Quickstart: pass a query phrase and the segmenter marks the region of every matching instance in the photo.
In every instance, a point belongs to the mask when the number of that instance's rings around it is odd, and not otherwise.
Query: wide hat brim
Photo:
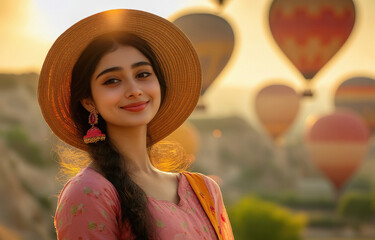
[[[40,75],[38,89],[38,99],[41,111],[47,123],[55,135],[63,141],[77,148],[87,151],[88,147],[84,142],[82,136],[73,122],[69,108],[70,104],[70,89],[72,68],[82,52],[91,41],[98,36],[112,31],[124,31],[134,34],[143,39],[148,43],[156,55],[166,82],[166,92],[164,101],[155,117],[148,125],[148,133],[151,137],[153,143],[160,141],[179,127],[190,115],[196,106],[200,95],[202,80],[201,68],[198,57],[191,43],[182,31],[169,21],[153,14],[137,10],[117,9],[102,12],[88,17],[76,23],[63,33],[55,42],[49,51],[44,62]]]

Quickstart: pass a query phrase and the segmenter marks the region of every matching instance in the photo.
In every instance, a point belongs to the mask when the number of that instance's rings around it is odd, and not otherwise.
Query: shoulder
[[[117,192],[112,184],[100,174],[89,168],[84,168],[81,172],[67,182],[59,197],[57,209],[55,215],[55,226],[59,238],[76,238],[85,236],[86,239],[91,239],[95,236],[95,239],[116,239],[109,236],[118,236],[119,232],[118,224],[121,215],[121,206],[118,197]],[[94,235],[100,233],[100,237],[96,235]]]
[[[113,185],[103,176],[90,168],[86,167],[81,170],[78,174],[67,182],[60,194],[60,201],[65,200],[71,199],[80,200],[76,198],[91,197],[97,199],[101,197],[113,199],[113,200],[117,199],[117,192]]]
[[[114,212],[120,211],[121,208],[117,192],[114,186],[104,177],[90,168],[86,167],[81,170],[78,174],[67,182],[64,187],[60,194],[58,202],[58,208],[69,205],[75,206],[84,204],[87,206],[93,206],[98,207],[111,208]]]
[[[211,196],[216,199],[217,198],[221,198],[221,193],[219,185],[210,177],[201,173],[193,172],[184,172],[191,175],[195,175],[200,177],[203,179],[206,186],[209,191]]]
[[[214,180],[210,177],[203,174],[199,173],[203,178],[206,184],[206,185],[210,192],[212,196],[220,196],[221,198],[221,191],[219,186],[215,180]]]

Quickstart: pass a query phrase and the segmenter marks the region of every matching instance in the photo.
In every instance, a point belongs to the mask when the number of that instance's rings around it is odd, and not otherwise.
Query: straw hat
[[[123,9],[116,9],[102,12],[88,17],[76,23],[63,33],[55,42],[49,51],[44,62],[39,79],[38,92],[38,100],[43,116],[53,132],[63,141],[82,150],[87,150],[88,146],[84,142],[73,121],[69,110],[70,102],[70,93],[71,73],[75,63],[86,46],[97,36],[114,31],[125,31],[136,35],[146,41],[153,50],[158,60],[166,82],[167,90],[163,104],[154,118],[148,125],[148,132],[151,136],[154,143],[158,142],[179,127],[188,117],[194,109],[199,99],[201,88],[201,68],[196,52],[187,37],[175,25],[163,18],[143,11]]]

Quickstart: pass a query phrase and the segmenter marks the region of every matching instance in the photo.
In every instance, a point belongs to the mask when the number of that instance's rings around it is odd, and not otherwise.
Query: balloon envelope
[[[319,70],[332,58],[345,42],[351,33],[355,20],[355,6],[351,0],[274,0],[271,5],[269,12],[269,24],[271,32],[276,42],[284,53],[307,80],[312,79]]]
[[[158,142],[152,146],[149,152],[150,159],[153,165],[160,170],[165,171],[174,172],[178,172],[185,171],[195,160],[195,156],[198,150],[200,141],[198,132],[192,124],[186,122],[164,139]]]
[[[270,134],[274,140],[284,133],[292,124],[299,111],[300,103],[300,97],[295,90],[290,87],[283,85],[271,85],[262,89],[257,95],[255,101],[255,110],[260,121]]]
[[[355,114],[350,112],[341,111],[326,115],[318,119],[308,130],[306,136],[307,146],[311,159],[319,170],[330,180],[337,190],[341,188],[345,184],[362,162],[367,152],[369,136],[369,131],[367,127],[360,117]]]
[[[203,75],[202,91],[201,94],[203,94],[224,68],[229,60],[232,54],[234,46],[234,33],[231,26],[226,20],[219,16],[207,13],[196,13],[182,16],[177,19],[173,22],[188,36],[197,52],[201,63]]]
[[[164,140],[169,141],[177,142],[182,145],[182,146],[185,150],[187,154],[194,156],[195,156],[198,151],[200,142],[198,132],[194,126],[188,122],[185,122],[185,123],[164,139]]]
[[[337,109],[345,108],[357,113],[367,124],[373,135],[375,132],[375,80],[370,78],[364,77],[355,77],[347,80],[342,83],[336,90],[334,102]]]

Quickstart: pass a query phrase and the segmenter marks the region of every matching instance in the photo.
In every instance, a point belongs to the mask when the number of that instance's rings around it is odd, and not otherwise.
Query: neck
[[[151,163],[148,155],[147,148],[147,125],[142,126],[127,128],[109,125],[108,124],[107,130],[110,140],[115,146],[119,152],[124,158],[124,161],[127,161],[127,167],[130,175],[137,175],[146,173],[148,174],[156,171],[156,169]]]

